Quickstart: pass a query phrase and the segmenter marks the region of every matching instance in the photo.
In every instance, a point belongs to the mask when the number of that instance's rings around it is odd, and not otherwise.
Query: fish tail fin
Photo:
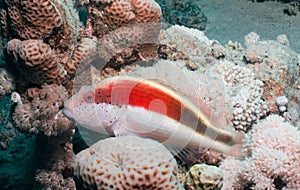
[[[233,142],[239,144],[243,144],[244,133],[242,132],[234,132],[235,134],[233,140]]]
[[[236,157],[242,158],[246,156],[246,154],[243,150],[243,143],[244,133],[242,132],[233,131],[233,135],[234,133],[232,140],[230,144],[231,144],[231,145],[228,151],[227,152],[228,155]]]
[[[243,150],[243,145],[241,144],[236,144],[234,145],[230,148],[228,152],[225,153],[227,154],[234,157],[243,158],[247,155],[246,154]]]

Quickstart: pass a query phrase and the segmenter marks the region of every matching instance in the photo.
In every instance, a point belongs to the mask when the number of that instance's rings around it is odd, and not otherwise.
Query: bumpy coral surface
[[[51,49],[49,45],[45,44],[42,40],[28,40],[22,41],[15,39],[8,42],[7,47],[7,52],[12,59],[12,66],[16,68],[19,75],[21,77],[28,83],[31,83],[39,85],[46,83],[50,84],[51,83],[59,84],[65,79],[66,73],[63,68],[62,65],[58,64],[55,55]]]
[[[291,125],[278,115],[270,115],[265,119],[258,122],[247,135],[245,148],[251,155],[244,160],[230,159],[226,160],[220,165],[224,172],[224,190],[241,189],[248,187],[255,189],[265,189],[269,190],[282,189],[300,189],[300,183],[299,166],[300,150],[299,146],[300,138],[300,132],[298,128]]]
[[[294,96],[298,93],[293,93],[291,88],[295,88],[297,82],[297,78],[299,74],[299,56],[288,46],[289,42],[283,35],[277,36],[277,41],[258,41],[260,40],[255,41],[248,46],[244,53],[244,57],[247,63],[247,67],[248,67],[255,72],[260,80],[264,82],[264,90],[263,97],[267,102],[271,112],[273,113],[277,113],[281,112],[277,108],[275,101],[278,96],[282,96],[287,95]]]
[[[123,137],[110,138],[99,141],[86,150],[84,150],[76,155],[73,165],[75,175],[83,180],[87,186],[95,188],[99,190],[112,189],[120,190],[141,189],[164,189],[166,190],[181,189],[181,186],[176,178],[177,166],[175,159],[173,157],[163,145],[149,139],[145,139],[131,136]]]
[[[160,22],[161,18],[161,10],[159,5],[153,0],[117,0],[103,1],[93,0],[89,1],[81,0],[81,4],[90,4],[90,12],[91,12],[98,16],[93,18],[96,20],[91,20],[92,24],[96,24],[95,21],[99,18],[103,26],[106,25],[111,29],[115,29],[128,24],[141,23],[155,23]],[[104,7],[101,13],[96,10],[95,11],[96,5],[103,5]]]

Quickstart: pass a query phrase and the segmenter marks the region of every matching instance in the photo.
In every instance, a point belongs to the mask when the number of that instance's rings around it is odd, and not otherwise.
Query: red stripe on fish
[[[119,106],[126,105],[134,106],[138,107],[142,107],[148,110],[165,115],[179,122],[182,110],[182,106],[179,97],[174,96],[169,94],[156,86],[150,84],[143,80],[137,81],[129,80],[125,80],[111,81],[110,80],[108,84],[99,86],[95,89],[94,99],[96,103],[106,103]]]

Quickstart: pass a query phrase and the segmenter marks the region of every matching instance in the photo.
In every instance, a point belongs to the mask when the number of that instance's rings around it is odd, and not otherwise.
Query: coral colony
[[[1,30],[5,46],[0,71],[0,92],[1,102],[0,124],[1,172],[0,189],[45,189],[49,190],[86,189],[112,190],[153,189],[171,190],[176,189],[227,189],[300,189],[300,76],[299,72],[300,56],[290,48],[288,38],[284,35],[278,36],[276,40],[261,40],[259,35],[253,32],[245,36],[245,48],[237,42],[230,42],[225,47],[214,40],[208,39],[202,31],[177,25],[163,27],[161,7],[153,0],[79,0],[76,4],[70,0],[4,0],[1,16]],[[85,22],[80,21],[77,8],[84,9],[87,15]],[[124,76],[128,77],[137,83],[119,82]],[[90,93],[80,94],[87,87],[96,88]],[[112,81],[106,85],[101,85],[103,81]]]

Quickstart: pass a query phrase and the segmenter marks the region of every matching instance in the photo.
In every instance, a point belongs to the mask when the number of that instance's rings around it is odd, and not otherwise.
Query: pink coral
[[[300,132],[298,128],[293,126],[288,123],[281,117],[277,115],[270,115],[265,119],[258,122],[247,135],[245,148],[250,154],[250,156],[244,160],[228,159],[221,164],[221,167],[224,171],[224,184],[223,189],[239,189],[251,186],[255,189],[266,189],[270,190],[275,189],[296,189],[300,188],[300,161],[300,149],[299,145],[300,141]]]
[[[99,190],[112,189],[120,190],[131,189],[156,189],[173,190],[182,188],[176,178],[177,168],[177,163],[173,157],[163,145],[153,140],[130,136],[122,137],[110,138],[98,141],[89,148],[77,154],[74,160],[73,166],[75,175],[83,180],[88,187],[94,187]]]

